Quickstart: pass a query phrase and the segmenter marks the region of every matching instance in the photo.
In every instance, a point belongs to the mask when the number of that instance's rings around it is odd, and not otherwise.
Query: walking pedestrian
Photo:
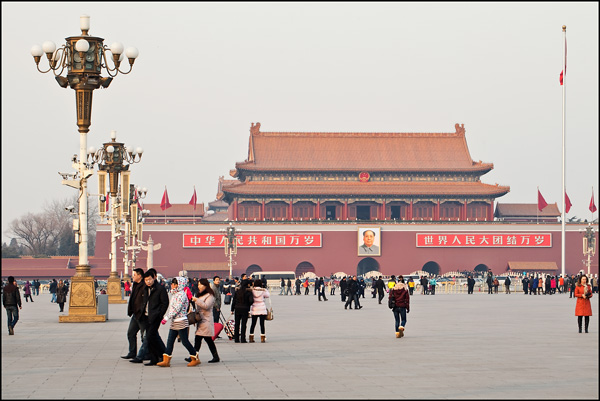
[[[385,284],[382,278],[382,276],[379,276],[375,283],[375,288],[377,289],[378,299],[378,303],[381,304],[381,302],[384,297],[384,290]]]
[[[325,288],[324,277],[320,277],[318,280],[318,285],[316,280],[315,284],[319,286],[318,295],[318,301],[321,301],[321,297],[323,297],[324,301],[325,301],[329,300],[326,297],[325,292]]]
[[[574,293],[577,281],[575,275],[572,274],[570,280],[569,286],[570,290],[570,298],[572,298]]]
[[[26,302],[28,302],[28,298],[31,299],[31,302],[34,302],[32,296],[32,287],[31,283],[27,280],[24,286],[24,295]]]
[[[129,359],[133,363],[142,363],[147,349],[144,345],[144,339],[146,335],[147,319],[146,321],[143,309],[144,297],[144,290],[145,284],[142,282],[144,273],[141,268],[134,268],[132,274],[133,283],[130,297],[128,301],[127,315],[131,318],[127,332],[128,344],[129,346],[127,356],[120,356],[124,359]],[[137,346],[137,333],[140,332],[140,339],[141,343],[139,356]]]
[[[41,284],[39,281],[39,279],[35,279],[33,285],[34,283],[34,287],[36,296],[39,296],[39,291]]]
[[[505,293],[507,294],[510,294],[510,289],[511,281],[509,276],[507,276],[504,282],[505,289]]]
[[[579,333],[582,333],[582,322],[584,316],[585,318],[585,333],[588,333],[589,323],[592,312],[590,298],[593,297],[591,284],[590,286],[586,275],[582,274],[579,279],[575,288],[575,297],[577,298],[575,311],[578,321]]]
[[[210,287],[213,293],[215,299],[213,309],[213,322],[218,324],[221,311],[222,301],[220,287],[220,276],[213,276],[213,283],[210,284]],[[200,293],[199,284],[196,280],[195,290],[194,294]]]
[[[6,310],[7,314],[7,323],[8,327],[9,335],[14,335],[14,328],[19,319],[19,311],[22,307],[20,292],[18,287],[15,282],[15,278],[12,276],[8,276],[8,283],[3,288],[2,295],[3,301],[3,305]]]
[[[220,358],[218,354],[216,346],[213,339],[214,333],[214,318],[213,314],[215,302],[215,296],[214,287],[211,286],[207,279],[201,278],[198,284],[198,291],[192,299],[196,306],[196,310],[200,312],[201,320],[197,324],[194,347],[196,353],[195,357],[191,356],[186,361],[190,362],[187,366],[194,366],[200,364],[199,353],[203,339],[205,341],[212,355],[212,359],[207,362],[212,363],[220,362]]]
[[[345,310],[349,305],[352,310],[352,301],[354,301],[355,309],[363,309],[359,302],[358,295],[358,284],[357,277],[355,274],[350,281],[349,279],[348,288],[347,287],[348,292],[348,296],[347,300],[345,304]]]
[[[410,298],[407,286],[402,280],[399,280],[389,294],[390,305],[393,305],[392,311],[395,319],[395,328],[396,338],[399,338],[403,337],[407,320],[406,316],[410,309]],[[402,276],[398,277],[402,279]]]
[[[157,273],[154,268],[150,268],[144,274],[144,281],[146,286],[144,296],[144,303],[143,308],[148,324],[146,334],[146,338],[150,360],[145,366],[153,366],[162,361],[166,348],[159,334],[159,329],[161,321],[169,306],[169,300],[168,295],[165,289],[157,280]]]
[[[58,283],[56,291],[56,302],[58,303],[59,307],[59,312],[64,312],[64,306],[68,292],[68,288],[65,284],[61,278]]]
[[[293,295],[301,295],[301,281],[298,276],[295,281],[295,294]],[[261,281],[261,288],[266,288],[266,286]]]
[[[431,295],[435,295],[435,290],[437,283],[434,277],[432,277],[429,281],[429,283],[431,287]]]
[[[234,343],[247,343],[246,338],[246,334],[247,322],[250,308],[254,300],[252,292],[250,287],[251,283],[249,280],[242,280],[240,288],[235,294],[231,303],[231,310],[234,314],[235,323],[234,330]]]
[[[474,287],[475,283],[475,279],[470,275],[469,274],[467,281],[468,290],[468,294],[473,294]]]
[[[51,302],[54,303],[56,302],[56,295],[57,283],[56,279],[52,279],[52,281],[49,286],[49,291],[51,294]]]
[[[529,281],[528,277],[525,275],[522,280],[521,280],[524,293],[526,295],[528,294],[529,284],[530,284]]]
[[[284,295],[285,290],[286,286],[286,284],[284,279],[282,276],[280,285],[281,289],[279,295]]]
[[[303,284],[303,285],[305,289],[305,295],[309,295],[309,280],[310,279],[306,278]]]
[[[412,296],[413,294],[415,284],[413,278],[411,277],[409,277],[408,281],[409,295]]]
[[[291,288],[292,286],[290,278],[288,278],[287,282],[287,286],[286,295],[293,295]]]
[[[131,294],[131,286],[129,282],[129,281],[126,280],[124,283],[124,295],[126,296],[130,296]]]
[[[188,281],[186,277],[179,276],[172,279],[171,284],[171,290],[172,296],[167,310],[162,319],[161,324],[165,325],[170,318],[172,321],[168,336],[166,348],[163,354],[163,360],[156,365],[162,367],[170,367],[170,363],[175,342],[178,336],[181,338],[181,343],[188,351],[193,361],[187,366],[194,366],[198,364],[192,362],[198,361],[196,351],[189,341],[188,332],[189,322],[187,318],[187,314],[189,307],[189,302],[188,297],[184,289],[187,285]]]
[[[249,335],[249,342],[254,343],[254,331],[258,320],[260,324],[261,338],[261,343],[265,343],[266,339],[265,322],[267,314],[267,310],[264,299],[271,297],[267,289],[262,287],[262,282],[259,280],[254,280],[254,288],[252,289],[253,301],[250,310],[250,312],[252,319]]]
[[[341,300],[342,302],[346,302],[347,293],[348,285],[347,277],[345,276],[341,279],[340,284],[340,290]]]

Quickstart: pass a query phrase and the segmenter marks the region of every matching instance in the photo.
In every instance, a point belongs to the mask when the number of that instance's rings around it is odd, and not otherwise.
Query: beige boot
[[[400,326],[399,329],[399,336],[400,338],[404,336],[404,330],[405,330],[403,326]]]
[[[254,336],[253,334],[249,334],[249,343],[253,343],[255,342],[254,340]]]
[[[171,356],[167,355],[168,354],[163,354],[163,361],[158,363],[157,362],[157,366],[164,367],[170,367],[170,364]]]
[[[396,332],[395,334],[396,338],[400,338],[400,332]]]
[[[262,334],[261,335],[261,343],[265,343],[266,341],[266,335]]]
[[[198,354],[195,355],[190,355],[191,360],[192,361],[187,364],[188,367],[192,367],[201,364],[201,362],[199,359]]]

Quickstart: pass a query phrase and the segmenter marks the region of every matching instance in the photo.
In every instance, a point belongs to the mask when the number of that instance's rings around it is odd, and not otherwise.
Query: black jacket
[[[12,306],[17,306],[22,307],[21,301],[20,292],[17,286],[13,283],[9,283],[3,287],[3,307]]]
[[[133,282],[130,298],[129,298],[127,314],[130,316],[135,315],[135,318],[139,320],[144,314],[144,291],[147,287],[143,281],[139,283]]]
[[[384,281],[381,279],[377,279],[376,283],[375,281],[375,286],[378,290],[379,292],[383,292],[385,285]]]
[[[146,304],[148,307],[148,324],[154,324],[161,321],[169,306],[169,300],[168,295],[164,287],[155,281],[152,287],[147,287],[143,289],[144,297],[143,309],[145,312]],[[148,295],[148,288],[150,289],[150,293]]]
[[[231,311],[234,312],[234,310],[249,310],[254,301],[253,293],[250,288],[245,290],[239,289],[232,298],[231,307]]]
[[[358,290],[358,282],[352,279],[348,281],[348,289],[349,295],[354,295]]]

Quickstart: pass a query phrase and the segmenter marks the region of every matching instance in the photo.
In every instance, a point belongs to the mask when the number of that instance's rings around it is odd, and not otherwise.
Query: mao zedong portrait
[[[379,255],[380,251],[379,246],[375,245],[376,233],[374,230],[365,230],[363,233],[363,244],[359,246],[358,253],[360,255]]]

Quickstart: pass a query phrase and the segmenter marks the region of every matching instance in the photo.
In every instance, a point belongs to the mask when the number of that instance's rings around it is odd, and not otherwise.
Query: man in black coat
[[[528,293],[529,282],[529,278],[526,276],[524,276],[523,280],[522,278],[522,283],[524,294],[527,295]]]
[[[475,281],[472,276],[468,276],[467,284],[468,286],[468,294],[473,294],[474,284],[475,286]]]
[[[151,366],[155,365],[162,360],[162,356],[165,352],[166,348],[158,332],[162,319],[168,308],[169,304],[169,300],[168,295],[164,287],[160,285],[156,280],[156,270],[152,268],[144,273],[144,281],[146,285],[144,289],[144,299],[143,306],[144,314],[147,320],[148,324],[146,332],[148,348],[148,352],[150,355],[150,362],[144,365]]]
[[[339,284],[340,288],[341,297],[341,301],[344,302],[346,301],[346,297],[347,297],[346,291],[348,287],[348,282],[346,278],[347,277],[343,277]]]
[[[140,268],[135,268],[133,271],[133,283],[131,293],[129,300],[127,313],[131,318],[127,334],[129,345],[129,351],[127,355],[121,357],[124,359],[136,359],[135,363],[141,363],[146,350],[144,339],[146,333],[147,323],[144,312],[144,290],[146,286],[143,280],[144,271]],[[136,358],[137,352],[137,342],[136,337],[138,332],[140,333],[142,345],[140,348],[140,354],[141,358]]]
[[[350,304],[350,309],[352,309],[352,304],[351,306],[352,301],[354,301],[355,307],[355,309],[361,309],[362,307],[359,302],[358,298],[358,294],[359,286],[356,275],[352,277],[352,278],[348,283],[348,296],[347,300],[345,304],[345,310]]]
[[[378,303],[381,304],[381,302],[384,297],[384,290],[385,284],[383,280],[382,281],[382,276],[379,276],[375,284],[376,289],[377,287],[378,297]]]
[[[8,283],[3,288],[2,294],[3,302],[3,306],[5,307],[7,314],[7,319],[9,335],[14,335],[14,328],[19,318],[19,311],[22,307],[21,299],[19,289],[14,277],[9,275],[8,279]]]

